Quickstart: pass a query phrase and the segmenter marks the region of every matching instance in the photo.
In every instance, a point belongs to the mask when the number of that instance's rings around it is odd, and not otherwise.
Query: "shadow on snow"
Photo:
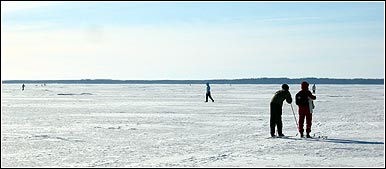
[[[333,138],[329,139],[325,139],[321,141],[330,142],[337,143],[352,144],[384,144],[384,142],[367,141],[356,140],[340,139],[336,139]]]
[[[329,138],[325,139],[321,138],[299,138],[287,137],[283,137],[283,139],[301,140],[313,141],[326,142],[336,143],[349,144],[384,144],[384,142],[369,141],[353,140],[345,139]]]

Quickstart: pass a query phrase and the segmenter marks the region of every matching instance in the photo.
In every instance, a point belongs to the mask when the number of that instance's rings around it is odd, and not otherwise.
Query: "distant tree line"
[[[319,78],[296,78],[292,79],[288,78],[250,78],[246,79],[223,79],[201,80],[123,80],[101,79],[92,79],[70,80],[6,80],[1,82],[5,84],[25,83],[50,84],[54,83],[59,84],[204,84],[208,82],[212,84],[285,84],[299,84],[303,81],[307,81],[311,84],[384,84],[384,79],[366,79],[362,78],[346,79]]]

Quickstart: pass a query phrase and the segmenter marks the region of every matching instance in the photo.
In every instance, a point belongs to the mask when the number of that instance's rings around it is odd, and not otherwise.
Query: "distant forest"
[[[70,80],[6,80],[1,83],[8,84],[19,84],[23,83],[27,84],[29,83],[46,84],[50,84],[54,83],[59,84],[204,84],[208,82],[212,84],[285,84],[299,84],[303,81],[307,81],[311,84],[384,84],[384,79],[364,79],[360,78],[350,79],[343,79],[321,78],[296,78],[292,79],[288,78],[250,78],[246,79],[224,79],[202,80],[123,80],[101,79],[92,79]]]

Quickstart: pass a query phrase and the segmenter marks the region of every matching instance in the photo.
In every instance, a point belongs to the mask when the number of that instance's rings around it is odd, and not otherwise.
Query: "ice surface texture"
[[[8,167],[384,167],[384,131],[384,85],[318,85],[313,116],[312,136],[328,136],[328,139],[302,139],[298,137],[291,137],[280,139],[269,139],[269,102],[275,91],[280,89],[280,85],[227,85],[211,84],[212,95],[216,102],[205,102],[206,85],[137,85],[133,84],[121,85],[77,85],[49,84],[45,86],[27,84],[25,90],[21,92],[21,85],[3,84],[2,89],[1,134],[1,167]],[[297,131],[290,104],[283,103],[283,132],[287,135],[295,135]],[[292,98],[300,90],[300,85],[289,85]],[[296,116],[297,106],[293,103]]]

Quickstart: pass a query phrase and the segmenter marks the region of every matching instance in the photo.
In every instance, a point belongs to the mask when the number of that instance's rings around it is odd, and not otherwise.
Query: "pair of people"
[[[298,111],[299,115],[298,131],[299,131],[301,137],[304,137],[304,130],[303,128],[305,118],[306,120],[306,133],[307,133],[306,137],[310,137],[312,117],[312,113],[310,108],[310,104],[311,100],[315,100],[317,98],[308,90],[309,83],[304,80],[301,84],[301,90],[297,93],[295,97],[296,99],[296,103],[299,107]],[[292,104],[292,99],[291,95],[289,91],[289,87],[287,84],[283,84],[282,89],[276,92],[272,98],[270,104],[270,133],[273,138],[275,135],[275,126],[277,126],[278,136],[284,136],[282,129],[282,121],[281,117],[282,113],[282,106],[285,99],[288,104]]]

